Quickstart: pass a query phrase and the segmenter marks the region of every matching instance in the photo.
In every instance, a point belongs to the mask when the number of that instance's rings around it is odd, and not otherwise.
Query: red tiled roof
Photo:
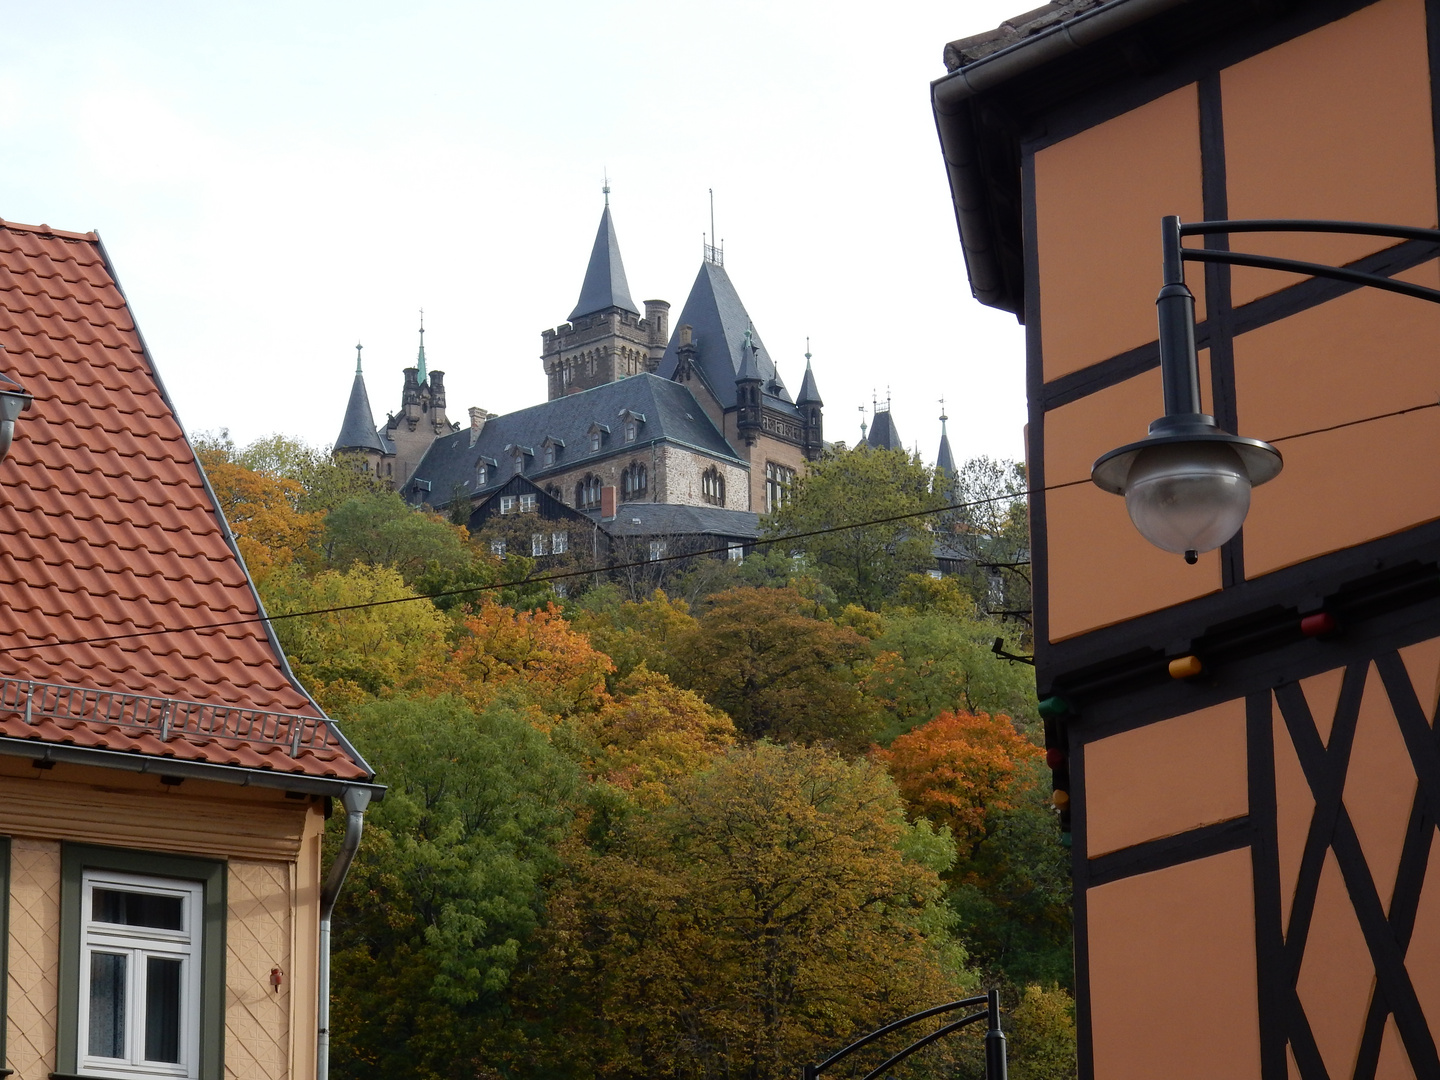
[[[365,780],[370,774],[325,719],[303,724],[294,718],[324,716],[289,676],[262,623],[202,630],[197,627],[259,615],[259,600],[224,532],[193,453],[161,387],[96,236],[0,222],[0,369],[35,398],[17,422],[13,446],[0,467],[0,680],[27,680],[114,693],[81,700],[81,707],[25,709],[19,701],[44,694],[25,683],[0,682],[0,735],[312,776]],[[121,695],[142,695],[223,708],[158,707]],[[276,715],[258,727],[252,709]],[[159,633],[113,640],[91,640],[146,631]],[[209,724],[175,719],[203,715]]]

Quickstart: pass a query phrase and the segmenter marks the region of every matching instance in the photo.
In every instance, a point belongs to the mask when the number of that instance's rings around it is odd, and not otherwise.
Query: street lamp
[[[1157,299],[1159,353],[1165,414],[1151,424],[1146,438],[1108,452],[1095,462],[1090,479],[1104,491],[1125,496],[1127,510],[1136,528],[1151,544],[1196,562],[1199,554],[1221,546],[1239,530],[1248,512],[1251,489],[1276,477],[1284,466],[1280,453],[1270,443],[1226,433],[1200,407],[1193,296],[1183,282],[1183,261],[1226,263],[1324,277],[1440,303],[1440,291],[1353,269],[1232,251],[1181,247],[1183,236],[1219,233],[1300,231],[1359,234],[1440,243],[1440,230],[1355,222],[1282,219],[1183,223],[1176,216],[1162,218],[1163,285]]]
[[[1184,554],[1187,562],[1196,563],[1198,554],[1221,546],[1239,530],[1249,509],[1251,487],[1271,480],[1283,468],[1280,453],[1267,443],[1227,433],[1201,410],[1193,296],[1183,279],[1180,219],[1171,215],[1162,220],[1164,283],[1156,301],[1159,326],[1159,347],[1165,415],[1150,424],[1147,438],[1112,450],[1095,462],[1091,480],[1104,491],[1123,495],[1133,524],[1150,543],[1167,551]]]

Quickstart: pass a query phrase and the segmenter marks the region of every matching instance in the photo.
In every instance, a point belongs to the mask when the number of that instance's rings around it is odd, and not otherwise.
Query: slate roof
[[[712,507],[647,502],[620,504],[615,519],[601,522],[601,527],[613,537],[638,537],[664,535],[708,535],[741,539],[756,539],[760,534],[757,513]]]
[[[679,316],[673,322],[674,332],[656,373],[664,379],[674,378],[678,363],[679,328],[687,324],[693,328],[696,351],[695,366],[724,409],[734,408],[737,403],[735,380],[745,360],[745,331],[751,330],[754,343],[759,347],[755,359],[764,382],[765,403],[771,407],[798,413],[768,352],[725,269],[708,260],[703,263]]]
[[[506,447],[521,445],[535,450],[535,458],[526,462],[525,476],[543,488],[545,476],[566,472],[588,461],[599,461],[618,455],[628,456],[658,440],[679,443],[736,463],[744,463],[684,385],[644,373],[487,420],[473,447],[470,427],[438,438],[431,446],[401,493],[411,502],[428,502],[435,507],[447,506],[458,488],[470,496],[502,486],[512,475]],[[627,409],[645,416],[634,443],[625,444],[620,412]],[[541,444],[548,435],[563,442],[555,466],[542,466]],[[599,452],[589,451],[589,432],[596,422],[611,428]],[[476,484],[476,467],[482,457],[496,461],[483,487]]]
[[[872,416],[872,422],[866,440],[867,444],[874,448],[891,450],[904,449],[897,427],[889,410],[881,410],[877,409]]]
[[[941,438],[936,460],[936,468],[943,471],[953,479],[956,475],[956,470],[946,428],[946,417],[941,417],[942,428]]]
[[[163,389],[96,235],[0,222],[0,365],[34,396],[0,470],[0,743],[22,740],[341,780],[368,780],[373,773],[290,674],[278,646],[261,622],[203,630],[206,624],[256,618],[263,610]],[[87,696],[44,689],[42,683],[91,691]]]
[[[800,391],[796,399],[797,404],[802,405],[814,404],[824,406],[821,398],[809,359],[807,354],[806,370],[802,382]]]
[[[640,312],[631,298],[609,207],[607,202],[600,223],[577,304],[568,317],[572,321],[583,316],[618,307],[638,315]]]
[[[358,356],[355,376],[340,433],[334,445],[334,450],[360,449],[384,452],[385,448],[375,424]]]

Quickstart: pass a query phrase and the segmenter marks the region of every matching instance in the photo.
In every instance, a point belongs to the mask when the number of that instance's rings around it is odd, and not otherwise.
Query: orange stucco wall
[[[1087,854],[1092,857],[1124,847],[1245,815],[1248,809],[1245,700],[1240,699],[1114,735],[1085,745]]]
[[[1091,1017],[1095,1076],[1111,1080],[1216,1080],[1259,1080],[1260,1062],[1250,852],[1243,849],[1092,888],[1088,893]]]

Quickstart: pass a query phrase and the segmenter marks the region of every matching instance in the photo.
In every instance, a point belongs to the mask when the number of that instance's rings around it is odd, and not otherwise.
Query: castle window
[[[515,513],[516,497],[511,495],[505,495],[500,497],[500,514],[505,515]]]
[[[482,463],[477,466],[476,473],[476,480],[477,486],[485,486],[488,482],[488,466]]]
[[[725,484],[724,479],[717,468],[711,467],[702,474],[702,500],[709,504],[720,506],[725,505]]]
[[[551,534],[551,549],[554,554],[564,554],[568,549],[568,531],[558,531]]]
[[[576,486],[576,504],[577,509],[589,510],[598,509],[600,505],[602,484],[599,477],[588,474]]]
[[[517,452],[514,457],[513,470],[513,474],[518,475],[523,474],[524,468],[524,454],[521,452]]]
[[[546,544],[546,535],[543,533],[532,534],[531,541],[532,556],[537,557],[547,555]]]
[[[562,499],[562,491],[556,484],[548,484],[545,488],[545,493],[558,501]]]
[[[590,450],[597,453],[601,448],[602,440],[602,436],[600,431],[597,430],[590,433]]]
[[[626,420],[624,427],[624,438],[627,443],[635,441],[637,436],[638,428],[636,421],[632,420]]]
[[[528,513],[535,512],[537,508],[538,496],[532,492],[528,494],[522,494],[519,498],[519,509],[521,513]]]
[[[766,485],[765,512],[772,513],[780,509],[788,500],[791,487],[795,479],[795,470],[773,462],[766,462]]]
[[[623,496],[627,501],[644,495],[647,491],[648,479],[646,468],[642,463],[633,463],[622,472],[622,488]]]

